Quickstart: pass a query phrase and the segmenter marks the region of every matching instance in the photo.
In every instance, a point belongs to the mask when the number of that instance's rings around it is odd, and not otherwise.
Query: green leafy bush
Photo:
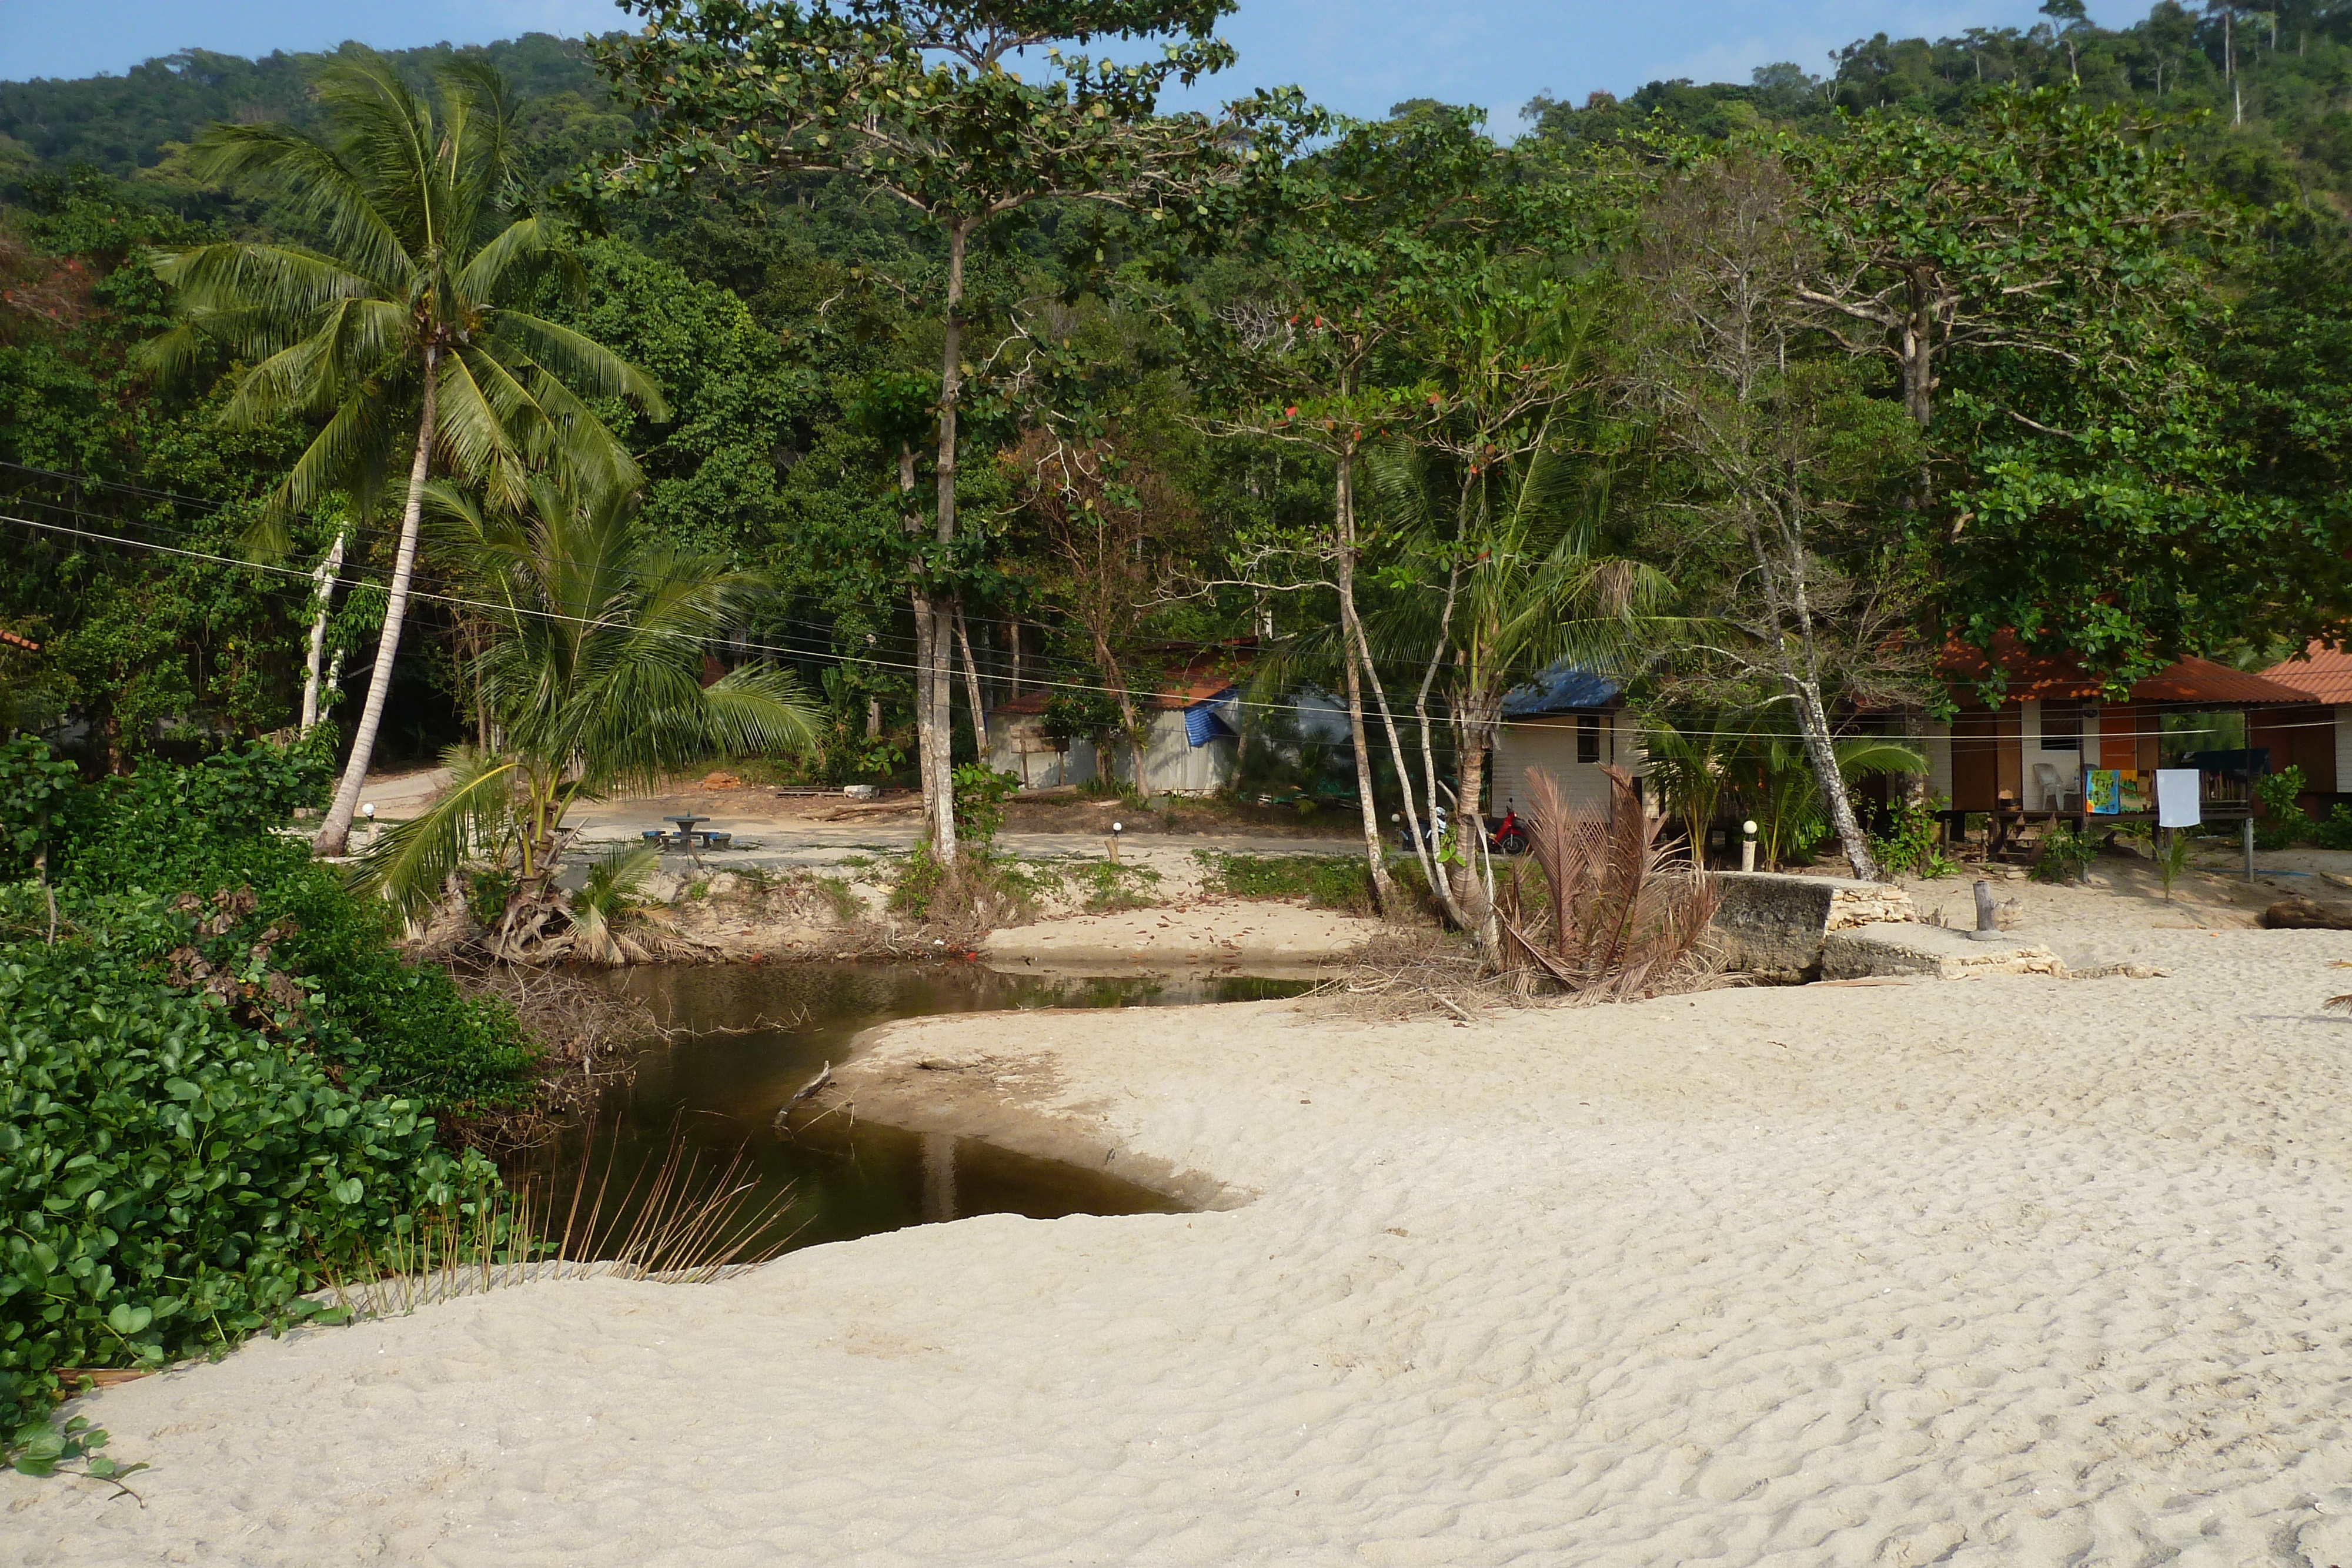
[[[2315,824],[2313,835],[2319,847],[2336,851],[2352,850],[2352,808],[2337,801],[2331,809],[2327,818]]]
[[[68,894],[68,935],[55,946],[22,938],[0,946],[0,1430],[41,1416],[59,1394],[58,1368],[160,1364],[313,1314],[301,1297],[334,1269],[358,1265],[379,1240],[408,1228],[419,1206],[447,1204],[496,1187],[496,1172],[478,1155],[454,1155],[434,1144],[434,1124],[415,1100],[369,1097],[373,1073],[334,1067],[307,1048],[305,1017],[317,998],[262,960],[274,983],[204,965],[194,955],[219,910],[168,907],[152,896]],[[20,938],[37,921],[32,888],[0,888],[0,930]]]
[[[335,1065],[368,1073],[383,1092],[417,1100],[430,1112],[473,1112],[513,1105],[531,1092],[537,1058],[510,1011],[497,1002],[467,998],[438,966],[404,964],[394,949],[388,907],[351,895],[333,869],[312,861],[306,838],[280,831],[297,807],[317,803],[332,774],[332,755],[316,741],[289,748],[257,742],[185,768],[151,759],[132,776],[79,789],[61,807],[56,875],[69,885],[101,894],[147,895],[160,903],[182,895],[236,895],[194,946],[205,962],[217,966],[271,931],[275,967],[298,978],[317,998],[308,1015],[313,1048]]]
[[[892,881],[886,904],[890,911],[919,921],[929,919],[934,904],[948,883],[946,869],[928,843],[919,843],[903,859]]]
[[[2259,851],[2270,852],[2290,848],[2304,838],[2308,826],[2307,820],[2304,825],[2269,820],[2257,821],[2254,825],[2254,844]]]
[[[2098,851],[2095,838],[2078,832],[2062,821],[2053,825],[2043,835],[2030,873],[2034,880],[2054,883],[2072,883],[2081,880]]]
[[[36,737],[20,736],[0,743],[0,876],[13,880],[28,874],[52,833],[52,824],[79,791],[79,773],[72,764],[55,758],[47,746]]]
[[[2267,774],[2255,780],[2254,787],[2263,821],[2257,825],[2257,846],[2267,849],[2284,848],[2310,831],[2311,823],[2298,801],[2305,788],[2305,779],[2299,767],[2290,767],[2278,772]]]
[[[978,852],[992,843],[1003,822],[1005,803],[1019,790],[1022,782],[1016,775],[994,770],[979,762],[957,766],[951,772],[952,810],[961,846]]]
[[[1937,841],[1939,820],[1935,813],[1946,805],[1940,798],[1931,797],[1917,803],[1899,798],[1889,808],[1887,834],[1870,836],[1873,854],[1884,872],[1936,879],[1957,874],[1958,867],[1940,852]]]

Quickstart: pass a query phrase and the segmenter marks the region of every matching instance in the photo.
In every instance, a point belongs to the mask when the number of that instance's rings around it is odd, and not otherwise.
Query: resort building
[[[1136,698],[1146,726],[1140,779],[1131,779],[1135,763],[1127,745],[1114,741],[1098,747],[1089,737],[1057,733],[1045,718],[1046,691],[1034,688],[992,708],[988,715],[989,767],[1019,778],[1024,791],[1083,784],[1103,776],[1136,783],[1146,795],[1206,796],[1228,788],[1236,777],[1241,727],[1240,687],[1230,671],[1201,670],[1174,673],[1156,692]]]
[[[2204,777],[2200,793],[2224,814],[2242,814],[2252,777],[2281,763],[2276,754],[2266,756],[2263,737],[2290,734],[2277,716],[2312,706],[2313,695],[2272,672],[2255,674],[2191,657],[2136,682],[2119,701],[2070,653],[2033,654],[2005,635],[1990,653],[1956,644],[1948,650],[1942,673],[1960,707],[1948,725],[1920,722],[1913,737],[1929,760],[1928,785],[1956,812],[2042,816],[2128,815],[2147,809],[2153,797],[2153,773],[2161,767],[2197,768]],[[1980,689],[1996,665],[2005,680],[1990,704]],[[2095,787],[2112,783],[2114,797],[2092,800]]]
[[[2251,720],[2250,744],[2268,749],[2272,770],[2299,768],[2304,777],[2305,807],[2318,806],[2320,814],[2338,798],[2352,796],[2352,653],[2315,642],[2301,654],[2263,671],[2263,677],[2309,694],[2307,706],[2266,710]]]
[[[1592,812],[1607,811],[1611,796],[1603,768],[1612,764],[1640,777],[1645,767],[1638,728],[1626,707],[1621,688],[1604,677],[1561,663],[1506,695],[1490,764],[1487,810],[1494,815],[1527,803],[1524,781],[1530,769],[1547,771],[1557,780],[1571,807]]]

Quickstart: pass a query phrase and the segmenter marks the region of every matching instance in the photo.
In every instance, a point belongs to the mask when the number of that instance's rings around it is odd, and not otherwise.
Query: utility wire
[[[112,517],[50,498],[20,495],[16,498],[20,505],[28,502],[43,509],[121,528],[163,532],[165,526],[152,519]],[[761,618],[772,624],[797,628],[831,639],[845,635],[838,624],[767,613]],[[914,637],[887,627],[864,634],[911,660],[916,645]],[[1078,660],[1056,657],[1042,651],[1033,656],[1044,666],[1079,670],[1089,667]],[[1025,622],[980,615],[968,616],[969,625],[1015,630]],[[355,525],[329,525],[347,528],[353,546],[361,544],[368,535]],[[655,578],[647,580],[663,585],[674,585],[684,579]],[[174,530],[180,538],[193,537],[194,529],[185,527]],[[339,576],[339,587],[365,580]],[[205,516],[225,516],[226,507],[216,507]],[[852,656],[844,663],[874,663]],[[811,653],[810,658],[828,658],[831,654]],[[419,589],[414,597],[433,597]],[[356,547],[348,552],[354,557],[362,553]],[[297,574],[310,579],[312,574],[304,570]],[[47,475],[55,471],[37,470]]]
[[[114,534],[102,533],[0,513],[0,521],[42,531],[302,580],[310,597],[315,597],[316,576],[312,570],[227,556]],[[735,649],[776,655],[800,662],[874,668],[916,673],[922,667],[911,660],[879,657],[871,654],[778,646],[743,639],[725,644]],[[596,620],[411,588],[410,599],[503,613],[520,613],[587,626],[604,624]],[[1024,685],[1096,695],[1120,695],[1118,688],[1087,682],[1024,677]],[[138,519],[113,519],[58,502],[36,498],[36,505],[88,520],[114,522],[134,527],[153,527]],[[2099,739],[2136,739],[2184,734],[2210,734],[2216,731],[2149,730],[2111,731],[2102,728]],[[836,629],[824,623],[776,616],[775,622],[835,635]],[[1684,736],[1711,738],[1736,737],[1751,732],[1733,728],[1705,731],[1673,730]],[[2332,718],[2268,726],[2273,730],[2335,727]],[[341,590],[383,587],[363,578],[339,575],[335,580]],[[1259,702],[1235,697],[1236,706],[1276,711],[1295,706],[1285,702]],[[77,476],[11,464],[0,464],[0,467],[12,467],[80,482]],[[892,652],[909,652],[907,638],[893,632],[887,634]],[[1669,733],[1667,727],[1634,726],[1637,735]],[[975,618],[989,625],[1019,625],[1013,622]],[[1391,668],[1413,669],[1415,665],[1392,661]],[[655,582],[669,586],[681,579],[655,579]],[[217,507],[207,516],[220,516],[226,509]],[[1150,696],[1129,688],[1129,697]]]

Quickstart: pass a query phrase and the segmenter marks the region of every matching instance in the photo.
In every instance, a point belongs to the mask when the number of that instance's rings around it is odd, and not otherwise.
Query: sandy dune
[[[308,1332],[92,1400],[125,1456],[151,1459],[142,1510],[89,1485],[0,1478],[0,1559],[18,1563],[856,1564],[2352,1564],[2352,1264],[2342,1238],[2352,1202],[2352,1028],[2317,1007],[2351,985],[2352,934],[2151,928],[2152,915],[2074,920],[2057,894],[2029,905],[2072,962],[2158,963],[2169,977],[1987,980],[1751,991],[1454,1024],[1368,1025],[1308,1004],[928,1020],[892,1028],[850,1074],[850,1092],[877,1106],[948,1072],[1134,1167],[1194,1175],[1240,1207],[1186,1216],[960,1222],[803,1252],[728,1285],[537,1285],[347,1330]]]

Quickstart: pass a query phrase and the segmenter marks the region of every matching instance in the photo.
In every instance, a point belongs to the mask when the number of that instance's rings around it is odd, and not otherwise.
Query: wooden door
[[[2024,792],[2021,704],[2004,705],[1995,715],[1996,753],[1996,787],[1998,791],[2007,791],[2015,804],[2025,805]]]
[[[1994,809],[1997,788],[1997,738],[1994,715],[1988,710],[1963,711],[1955,716],[1951,732],[1952,809],[1971,811],[1990,811]]]

